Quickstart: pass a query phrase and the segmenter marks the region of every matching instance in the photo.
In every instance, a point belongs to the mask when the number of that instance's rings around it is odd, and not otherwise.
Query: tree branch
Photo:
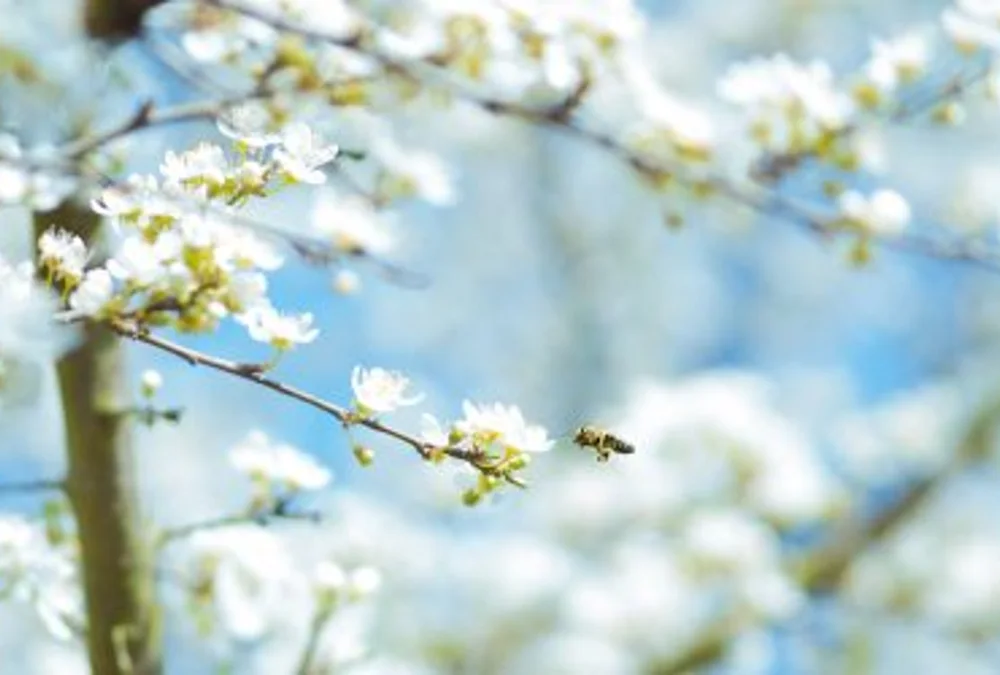
[[[275,508],[267,511],[252,513],[235,514],[187,524],[163,530],[160,534],[158,540],[158,547],[163,547],[199,532],[225,528],[236,525],[253,524],[264,526],[276,521],[306,521],[312,523],[319,523],[323,515],[316,511],[291,511],[286,508]]]
[[[34,493],[41,492],[55,492],[64,491],[66,487],[65,480],[38,479],[29,481],[0,483],[0,494]]]
[[[739,185],[734,179],[706,171],[698,171],[693,175],[682,165],[644,156],[611,134],[584,126],[573,114],[584,98],[579,91],[572,92],[563,103],[543,108],[527,107],[515,102],[482,96],[449,81],[451,94],[492,114],[516,118],[577,137],[616,156],[642,175],[652,178],[670,176],[690,186],[702,186],[760,213],[799,225],[826,238],[843,236],[849,233],[836,226],[837,217],[824,215],[763,185]],[[428,74],[441,74],[442,68],[429,57],[415,61],[406,61],[378,51],[365,37],[376,26],[367,23],[353,35],[338,36],[232,0],[199,0],[204,4],[235,12],[267,24],[277,30],[346,49],[373,60],[388,72],[420,84],[425,83]],[[945,239],[913,234],[904,234],[896,237],[869,237],[885,247],[934,258],[973,263],[994,273],[1000,273],[1000,251],[991,251],[979,243],[952,237]],[[944,100],[962,95],[972,84],[985,76],[978,71],[968,80],[958,78],[927,102],[897,111],[892,121],[902,121]],[[845,135],[856,133],[857,125],[850,125],[840,132]]]
[[[124,322],[118,320],[110,322],[110,328],[122,336],[153,347],[179,358],[194,366],[203,366],[260,386],[319,410],[333,417],[346,428],[353,426],[362,426],[407,445],[415,451],[425,460],[432,460],[436,452],[468,463],[483,472],[485,468],[476,462],[481,458],[476,453],[455,447],[439,448],[424,442],[417,437],[389,426],[373,418],[360,418],[347,408],[305,391],[266,376],[260,365],[237,362],[213,356],[181,345]],[[527,487],[522,480],[514,476],[504,475],[506,481],[518,487]]]

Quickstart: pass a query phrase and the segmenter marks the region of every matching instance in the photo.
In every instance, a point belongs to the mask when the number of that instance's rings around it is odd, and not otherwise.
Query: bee
[[[580,427],[574,432],[573,441],[579,447],[596,451],[598,462],[607,462],[610,458],[612,453],[621,454],[635,454],[634,446],[609,432],[591,425],[585,425]]]

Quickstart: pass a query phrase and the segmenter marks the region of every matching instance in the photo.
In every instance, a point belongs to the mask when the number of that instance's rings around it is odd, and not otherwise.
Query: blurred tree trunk
[[[95,675],[156,675],[162,671],[161,643],[150,542],[145,538],[136,488],[130,414],[123,414],[130,406],[123,347],[116,335],[100,326],[85,326],[80,344],[56,364],[63,412],[67,458],[67,492],[78,530],[86,613],[86,638],[91,672]],[[122,40],[140,35],[142,15],[160,0],[84,0],[82,21],[89,36],[102,41]],[[35,237],[52,224],[74,232],[91,245],[100,227],[100,219],[87,208],[67,203],[55,212],[35,215]]]
[[[92,38],[108,41],[121,41],[136,37],[141,33],[143,16],[149,10],[165,0],[86,0],[84,18],[86,31]]]
[[[67,457],[67,492],[75,516],[81,549],[83,589],[85,595],[89,660],[93,675],[155,675],[161,671],[160,638],[156,607],[153,569],[148,540],[144,539],[135,483],[130,416],[121,412],[130,406],[124,360],[124,349],[116,335],[103,327],[89,326],[82,331],[82,342],[56,364],[63,411]],[[35,215],[35,237],[53,223],[79,235],[90,243],[99,228],[99,218],[84,207],[66,205],[53,213]]]

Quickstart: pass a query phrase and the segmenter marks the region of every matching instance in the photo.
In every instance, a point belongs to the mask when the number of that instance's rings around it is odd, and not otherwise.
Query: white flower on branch
[[[401,407],[415,405],[424,399],[423,394],[406,395],[406,391],[411,384],[409,379],[401,373],[380,368],[365,369],[357,365],[352,372],[351,383],[357,408],[362,415],[384,413],[389,413]]]
[[[892,190],[880,189],[868,196],[852,190],[841,195],[838,204],[841,216],[848,222],[868,233],[878,236],[892,237],[900,235],[905,229],[911,219],[911,211],[908,203],[900,194]]]
[[[961,52],[972,53],[981,48],[1000,51],[1000,5],[989,0],[957,0],[956,7],[946,9],[942,15],[942,24],[945,32]]]
[[[365,566],[351,571],[348,576],[346,589],[351,599],[356,600],[364,599],[374,594],[381,587],[382,581],[382,577],[379,571],[373,567]]]
[[[270,304],[258,304],[237,317],[237,321],[246,326],[250,337],[256,341],[270,344],[277,349],[284,351],[298,344],[306,344],[312,342],[319,334],[318,329],[312,328],[313,316],[310,312],[297,315],[288,315],[280,313]]]
[[[282,130],[280,146],[276,149],[273,157],[289,180],[313,184],[325,183],[326,176],[319,168],[335,159],[340,150],[337,145],[328,143],[305,123],[295,123]]]
[[[335,596],[341,592],[346,587],[348,580],[347,574],[340,566],[330,560],[325,560],[316,565],[313,575],[314,586],[321,595]]]
[[[421,417],[421,426],[420,437],[423,442],[435,447],[446,447],[451,444],[450,435],[450,430],[445,426],[434,416],[428,413],[424,413]]]
[[[195,532],[180,552],[180,560],[176,565],[188,595],[188,607],[194,610],[201,625],[206,631],[239,640],[258,640],[283,622],[300,581],[285,544],[269,530],[251,524]]]
[[[856,110],[850,96],[837,88],[832,70],[823,61],[815,61],[805,65],[797,63],[784,54],[779,54],[767,59],[760,58],[732,65],[718,84],[718,92],[721,97],[744,108],[751,123],[754,139],[766,147],[786,151],[803,152],[820,142],[829,134],[843,129],[849,125]]]
[[[73,314],[88,317],[95,317],[103,310],[114,297],[114,283],[111,275],[105,268],[99,268],[88,271],[85,275],[81,283],[74,291],[69,299],[69,304]]]
[[[123,242],[113,258],[109,260],[106,266],[111,275],[125,283],[146,286],[159,282],[169,271],[166,263],[179,258],[182,250],[180,237],[170,234],[165,234],[157,238],[153,244],[140,237],[129,237]]]
[[[381,196],[388,199],[418,197],[437,205],[449,205],[455,202],[453,179],[445,164],[434,153],[402,148],[392,141],[384,140],[372,147],[372,153],[381,163],[385,172],[382,178]]]
[[[383,254],[393,249],[396,243],[396,238],[382,214],[377,211],[369,201],[357,195],[343,195],[336,191],[327,189],[320,192],[315,199],[311,215],[311,225],[313,230],[321,236],[329,238],[337,249],[348,254],[362,253]]]
[[[42,267],[57,276],[66,279],[72,283],[76,282],[83,276],[84,268],[89,257],[86,245],[80,237],[60,229],[53,227],[42,234],[38,240],[39,260]]]
[[[56,324],[54,317],[57,307],[57,301],[53,294],[36,281],[34,265],[28,262],[12,266],[0,256],[0,356],[9,359],[41,361],[56,357],[69,345],[73,334],[69,329]]]
[[[275,488],[294,492],[319,490],[327,486],[332,478],[331,472],[319,464],[315,459],[290,445],[273,443],[264,432],[255,430],[229,452],[230,461],[237,470],[270,489]]]
[[[225,182],[229,167],[225,154],[219,146],[202,142],[193,149],[182,153],[167,152],[160,169],[166,185],[184,188],[191,188],[206,184],[211,185],[220,185]]]
[[[242,144],[248,148],[261,148],[276,144],[281,141],[281,135],[274,127],[274,120],[266,105],[259,101],[249,101],[232,107],[220,114],[217,120],[217,126],[222,134]]]
[[[872,41],[872,56],[865,68],[866,80],[881,94],[890,94],[896,90],[900,84],[911,82],[924,73],[929,57],[929,48],[926,37],[913,31],[888,41],[876,40]]]
[[[35,210],[42,211],[50,210],[59,204],[76,189],[77,181],[67,175],[29,167],[32,161],[51,159],[51,146],[35,149],[28,153],[23,150],[17,138],[9,134],[0,133],[0,204],[23,204]]]
[[[82,600],[76,573],[76,566],[66,550],[58,549],[49,544],[42,529],[17,516],[2,516],[0,520],[0,595],[33,605],[49,632],[58,639],[70,641],[84,624]]]
[[[176,202],[168,198],[155,176],[132,174],[123,183],[105,188],[98,197],[92,200],[90,205],[92,210],[103,216],[115,219],[115,225],[121,225],[120,220],[135,224],[140,230],[145,230],[150,223],[165,218],[174,218],[180,216],[181,210]]]
[[[463,404],[464,418],[455,424],[456,429],[468,436],[480,440],[486,445],[498,444],[504,448],[519,452],[536,453],[550,450],[554,442],[550,440],[544,427],[527,423],[520,409],[515,405],[506,406],[499,403],[478,405],[466,400]]]

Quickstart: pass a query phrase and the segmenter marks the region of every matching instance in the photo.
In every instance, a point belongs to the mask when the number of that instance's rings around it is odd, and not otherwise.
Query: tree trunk
[[[82,332],[82,343],[58,362],[57,372],[64,417],[66,450],[68,454],[67,492],[75,516],[81,547],[81,561],[87,620],[87,646],[93,675],[154,675],[161,672],[160,638],[150,544],[144,537],[136,490],[130,416],[121,412],[129,407],[128,383],[124,363],[124,348],[115,334],[99,326],[87,326]],[[67,205],[52,213],[35,215],[35,237],[53,222],[91,242],[99,226],[99,218],[82,207]]]

